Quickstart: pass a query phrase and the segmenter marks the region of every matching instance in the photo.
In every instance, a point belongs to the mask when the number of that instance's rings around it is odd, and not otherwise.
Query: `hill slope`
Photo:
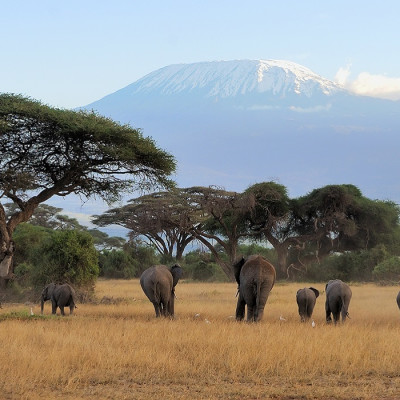
[[[249,184],[273,179],[287,186],[292,196],[302,195],[314,188],[333,183],[351,183],[359,186],[365,195],[374,198],[389,199],[400,202],[400,187],[397,183],[397,172],[400,166],[399,150],[400,103],[353,95],[332,82],[295,63],[271,60],[265,61],[241,60],[172,65],[153,72],[122,89],[84,107],[144,130],[145,136],[152,136],[159,145],[175,155],[178,162],[177,182],[180,186],[203,185],[219,185],[231,190],[244,190]]]

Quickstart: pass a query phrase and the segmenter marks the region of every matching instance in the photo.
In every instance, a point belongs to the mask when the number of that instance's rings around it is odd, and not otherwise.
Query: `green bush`
[[[73,230],[67,230],[63,231],[56,231],[46,240],[40,248],[37,248],[33,257],[34,263],[34,268],[32,272],[32,281],[37,286],[44,285],[49,282],[68,282],[77,286],[89,287],[93,285],[99,273],[98,258],[91,235],[85,232]]]
[[[213,258],[210,253],[205,253],[198,250],[187,253],[182,260],[182,266],[184,270],[184,279],[191,279],[201,281],[227,281],[227,278],[220,266],[213,261]]]
[[[395,283],[400,283],[400,257],[396,256],[393,256],[381,262],[374,268],[373,273],[374,277],[379,280],[388,281]]]
[[[309,266],[306,273],[304,275],[304,280],[326,281],[332,279],[340,279],[346,281],[373,281],[375,278],[373,271],[377,264],[385,260],[389,255],[384,245],[378,245],[374,249],[355,252],[350,252],[342,254],[337,253],[325,258],[319,263],[314,263]]]
[[[107,278],[124,279],[129,279],[134,277],[136,272],[136,266],[131,256],[125,252],[121,250],[104,250],[99,253],[99,259],[100,275]]]
[[[129,255],[133,261],[135,272],[135,277],[140,277],[143,271],[153,265],[160,264],[160,260],[156,253],[155,249],[153,247],[146,245],[141,245],[139,241],[130,241],[129,243],[125,244],[123,249],[125,253]]]

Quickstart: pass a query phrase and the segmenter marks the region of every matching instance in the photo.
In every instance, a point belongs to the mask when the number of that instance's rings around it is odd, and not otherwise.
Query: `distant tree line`
[[[379,277],[379,271],[383,268],[381,263],[390,258],[391,269],[396,269],[400,246],[399,206],[390,201],[372,200],[362,195],[361,191],[354,185],[330,185],[316,189],[304,196],[290,199],[285,186],[272,182],[264,182],[251,186],[242,193],[231,192],[215,187],[176,188],[162,192],[157,192],[132,199],[124,206],[111,209],[102,214],[94,217],[93,222],[99,226],[118,224],[130,230],[130,240],[141,239],[155,248],[166,259],[183,260],[187,245],[195,243],[209,253],[210,259],[220,267],[228,279],[233,279],[232,264],[241,253],[240,244],[257,243],[262,247],[272,249],[279,278],[307,278],[320,279],[328,275],[328,270],[344,278],[372,280]]]
[[[159,148],[138,130],[90,112],[56,109],[19,95],[0,94],[0,290],[6,288],[9,283],[38,286],[52,280],[61,280],[90,287],[98,275],[107,277],[124,278],[139,276],[142,270],[153,263],[168,263],[176,259],[183,264],[188,278],[233,280],[232,264],[238,256],[256,252],[264,254],[275,264],[280,278],[313,279],[340,277],[347,279],[380,279],[399,280],[399,207],[392,202],[367,199],[354,185],[331,185],[316,189],[302,197],[290,198],[285,187],[274,182],[258,183],[239,193],[212,186],[206,187],[177,188],[169,178],[176,166],[173,156]],[[134,198],[127,204],[94,217],[94,223],[101,227],[116,223],[129,229],[129,240],[111,237],[96,229],[90,230],[45,204],[52,196],[65,196],[74,193],[84,198],[97,197],[111,202],[121,199],[121,194],[139,190],[150,194]]]

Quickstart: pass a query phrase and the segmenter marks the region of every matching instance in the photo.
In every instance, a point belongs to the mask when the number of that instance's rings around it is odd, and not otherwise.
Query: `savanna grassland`
[[[236,285],[232,283],[198,283],[180,282],[176,290],[175,319],[156,319],[153,307],[141,290],[138,280],[100,280],[96,287],[97,304],[80,304],[73,317],[50,316],[52,306],[46,304],[44,317],[39,317],[40,309],[38,303],[32,306],[35,316],[29,316],[31,304],[4,304],[0,312],[0,338],[2,345],[0,356],[0,399],[7,399],[134,399],[400,399],[400,313],[395,300],[399,288],[351,284],[353,295],[349,310],[351,319],[343,326],[326,326],[324,309],[325,293],[319,297],[314,312],[315,328],[309,323],[300,324],[295,298],[296,290],[307,285],[292,283],[277,283],[271,292],[262,322],[257,324],[239,323],[233,318],[236,302]],[[325,288],[322,283],[312,285],[321,291]],[[280,321],[281,314],[287,321]]]

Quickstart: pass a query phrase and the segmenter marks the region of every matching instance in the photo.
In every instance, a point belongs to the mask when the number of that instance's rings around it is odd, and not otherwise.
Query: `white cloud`
[[[293,106],[290,106],[289,109],[296,112],[305,113],[311,113],[325,111],[329,111],[330,107],[331,109],[331,104],[326,104],[328,105],[318,105],[313,107],[305,108]]]
[[[337,83],[343,86],[346,86],[350,73],[350,71],[351,65],[347,65],[346,67],[341,67],[336,74],[334,79],[336,83]]]
[[[350,65],[340,68],[339,69],[335,76],[335,82],[341,85],[348,90],[356,94],[392,100],[400,100],[400,78],[393,78],[382,75],[374,75],[367,72],[362,72],[353,80],[349,79],[351,71],[350,70]]]

